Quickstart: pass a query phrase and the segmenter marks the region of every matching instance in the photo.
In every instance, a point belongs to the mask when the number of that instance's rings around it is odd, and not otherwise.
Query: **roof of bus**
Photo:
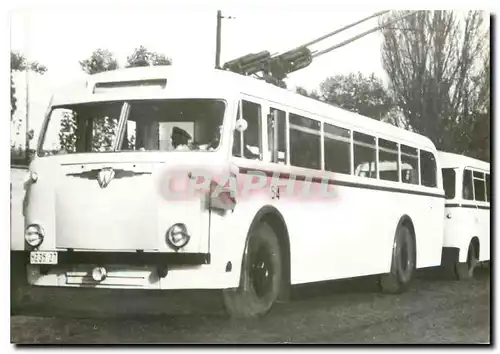
[[[490,169],[490,163],[463,155],[448,152],[438,151],[438,154],[442,168],[446,168],[469,167],[473,167],[489,171]]]
[[[87,87],[93,87],[96,82],[113,82],[167,78],[167,87],[174,87],[177,92],[193,93],[190,97],[215,97],[219,95],[221,99],[231,93],[241,93],[275,102],[279,105],[301,111],[310,118],[322,118],[326,121],[337,121],[362,132],[371,133],[377,135],[377,133],[411,144],[416,144],[435,152],[435,147],[431,140],[426,137],[383,122],[318,101],[254,78],[227,71],[207,68],[186,68],[170,66],[154,66],[122,69],[91,75],[85,80],[72,86],[70,90],[62,90],[54,95],[53,105],[62,104],[66,100],[71,101],[72,96],[83,93],[90,101],[94,95]],[[106,96],[99,94],[100,99]]]

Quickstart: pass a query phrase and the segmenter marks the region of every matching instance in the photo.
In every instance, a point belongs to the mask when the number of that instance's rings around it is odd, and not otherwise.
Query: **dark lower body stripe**
[[[477,209],[490,210],[490,207],[488,206],[484,206],[465,204],[451,203],[449,204],[445,204],[445,207],[450,208],[468,208]]]
[[[330,185],[346,186],[349,187],[366,189],[384,191],[388,192],[401,193],[433,197],[440,198],[444,198],[444,195],[435,193],[411,190],[391,187],[377,186],[366,184],[354,182],[342,181],[325,178],[315,177],[310,178],[304,175],[294,175],[287,173],[279,173],[279,179],[284,180],[293,178],[297,181],[305,181],[309,179],[313,183],[327,183]],[[240,167],[240,173],[245,174],[252,174],[252,172],[259,172],[263,173],[268,177],[273,177],[275,173],[274,171],[263,170],[257,169],[251,169],[243,167]]]

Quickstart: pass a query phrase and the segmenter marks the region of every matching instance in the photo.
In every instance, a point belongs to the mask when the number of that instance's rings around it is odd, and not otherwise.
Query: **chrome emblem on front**
[[[104,168],[98,172],[97,178],[100,188],[106,188],[114,177],[115,175],[115,171],[111,168]]]

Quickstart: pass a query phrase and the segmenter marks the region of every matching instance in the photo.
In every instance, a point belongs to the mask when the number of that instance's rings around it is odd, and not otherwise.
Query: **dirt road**
[[[159,294],[141,292],[139,297],[119,293],[90,296],[96,292],[83,292],[79,300],[47,292],[31,305],[30,311],[38,316],[15,316],[11,318],[11,340],[16,343],[255,343],[351,343],[361,344],[382,343],[386,344],[405,343],[490,343],[490,269],[480,269],[475,280],[468,282],[444,281],[438,272],[419,272],[419,278],[407,293],[399,295],[384,295],[379,293],[373,278],[331,282],[324,284],[295,288],[292,293],[292,301],[284,304],[279,304],[267,317],[248,320],[233,320],[225,317],[218,294],[214,292],[203,292]]]

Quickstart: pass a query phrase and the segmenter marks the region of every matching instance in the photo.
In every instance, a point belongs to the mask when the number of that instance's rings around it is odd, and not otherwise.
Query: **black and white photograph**
[[[200,1],[92,1],[49,1],[12,5],[8,13],[10,61],[10,224],[9,234],[10,341],[11,345],[40,344],[164,344],[209,344],[454,345],[459,344],[492,345],[491,258],[493,254],[491,142],[491,58],[495,15],[487,9],[406,9],[378,3]]]

